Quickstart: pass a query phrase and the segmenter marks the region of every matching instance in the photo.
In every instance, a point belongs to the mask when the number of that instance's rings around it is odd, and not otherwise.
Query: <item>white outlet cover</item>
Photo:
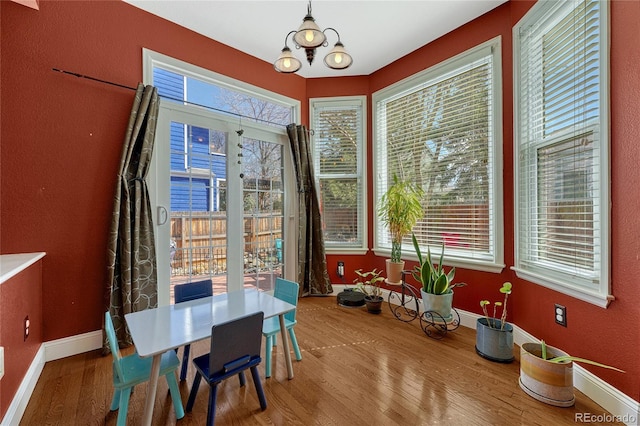
[[[1,380],[4,375],[4,347],[0,347],[0,378]]]

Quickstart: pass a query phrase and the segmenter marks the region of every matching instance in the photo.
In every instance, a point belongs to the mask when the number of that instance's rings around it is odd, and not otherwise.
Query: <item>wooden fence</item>
[[[195,274],[217,274],[226,272],[227,254],[227,218],[225,212],[172,212],[171,219],[171,263],[172,275]],[[282,263],[282,216],[276,212],[268,215],[245,217],[243,234],[244,244],[244,260],[245,268],[256,269],[270,265]]]

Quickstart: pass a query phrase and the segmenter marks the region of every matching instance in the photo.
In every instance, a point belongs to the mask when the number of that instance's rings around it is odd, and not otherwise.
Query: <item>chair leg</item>
[[[293,327],[288,329],[289,334],[295,354],[296,358],[299,362],[302,358],[301,351],[300,351],[296,336]]]
[[[185,414],[182,404],[181,397],[176,379],[175,373],[176,372],[172,371],[166,375],[165,375],[171,396],[177,420],[183,418]]]
[[[196,371],[196,375],[195,375],[191,390],[186,407],[186,412],[191,412],[195,401],[202,376],[199,371]]]
[[[131,392],[131,388],[129,387],[121,390],[120,395],[119,410],[117,420],[117,426],[126,426],[126,421],[128,409],[129,400]]]
[[[242,371],[238,373],[239,380],[240,386],[241,387],[245,386],[246,382],[246,377],[245,379],[244,371]]]
[[[214,383],[210,385],[209,398],[208,410],[207,421],[207,426],[214,426],[215,418],[216,407],[217,391],[217,387],[218,383]]]
[[[190,346],[191,345],[185,345],[183,351],[183,356],[180,375],[180,381],[184,381],[186,378],[187,370],[189,362]]]
[[[266,340],[265,351],[265,377],[267,378],[271,377],[271,368],[272,356],[273,338],[276,336],[267,336]]]
[[[118,409],[119,405],[119,401],[121,390],[115,389],[114,392],[110,408],[111,411],[114,411]]]
[[[261,382],[257,366],[254,366],[250,368],[253,380],[258,396],[260,403],[261,408],[263,411],[267,408],[267,404],[263,388]]]

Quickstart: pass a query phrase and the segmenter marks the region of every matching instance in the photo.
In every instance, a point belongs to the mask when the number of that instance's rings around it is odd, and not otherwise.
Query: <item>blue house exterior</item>
[[[192,126],[172,121],[170,130],[171,212],[190,211],[219,211],[223,206],[221,192],[221,188],[226,187],[226,157],[224,153],[213,152],[210,143],[212,136],[212,130],[205,128]],[[154,83],[158,89],[158,94],[168,100],[178,102],[185,99],[185,76],[155,67],[154,72]]]

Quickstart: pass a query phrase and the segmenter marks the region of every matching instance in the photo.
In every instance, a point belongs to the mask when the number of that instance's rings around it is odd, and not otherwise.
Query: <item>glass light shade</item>
[[[300,60],[293,56],[291,50],[285,46],[282,51],[280,55],[274,63],[274,67],[276,71],[284,73],[294,73],[300,69],[302,64]]]
[[[306,48],[315,48],[320,46],[325,42],[326,38],[325,34],[320,29],[312,16],[309,14],[304,17],[303,22],[293,37],[298,46]]]
[[[326,65],[330,68],[335,69],[345,69],[349,67],[353,61],[352,57],[348,54],[344,48],[344,46],[341,42],[337,42],[332,50],[325,56],[324,61]]]

